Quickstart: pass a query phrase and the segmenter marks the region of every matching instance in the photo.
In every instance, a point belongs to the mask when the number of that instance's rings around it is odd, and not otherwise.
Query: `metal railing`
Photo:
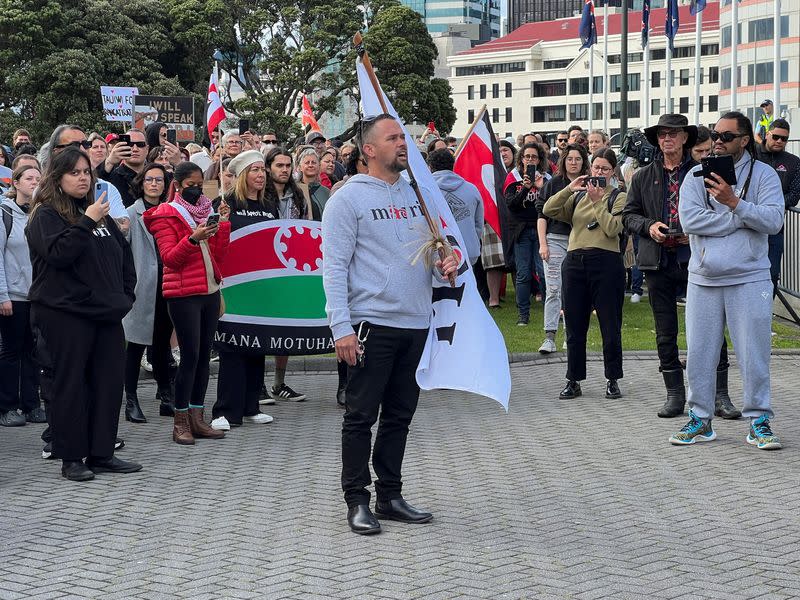
[[[788,295],[800,299],[800,209],[793,207],[788,209],[785,216],[784,237],[784,253],[781,268],[781,276],[776,295],[796,323],[800,324],[800,317],[786,297]]]

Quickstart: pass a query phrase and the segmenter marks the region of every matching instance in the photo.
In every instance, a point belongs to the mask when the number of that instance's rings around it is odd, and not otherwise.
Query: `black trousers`
[[[159,289],[157,293],[154,311],[154,322],[153,337],[151,346],[152,351],[149,355],[153,370],[153,375],[159,390],[170,388],[170,379],[169,366],[171,358],[170,340],[173,329],[166,302]],[[136,393],[140,370],[141,360],[147,346],[139,344],[128,342],[126,353],[125,376],[125,387],[126,393]]]
[[[260,393],[264,381],[265,367],[265,355],[248,355],[240,353],[223,351],[219,353],[219,371],[217,389],[217,399],[212,410],[213,418],[223,416],[232,424],[242,424],[243,416],[252,416],[260,413],[259,404]]]
[[[219,316],[220,300],[219,291],[212,294],[167,299],[169,315],[174,325],[181,355],[175,381],[175,408],[180,409],[187,409],[190,405],[203,406],[209,378],[209,364],[211,347]]]
[[[364,325],[370,329],[365,344],[364,366],[349,366],[346,393],[346,404],[342,432],[342,473],[341,478],[345,501],[349,507],[369,503],[370,493],[366,488],[371,482],[369,467],[372,425],[380,418],[372,455],[372,465],[376,476],[375,487],[378,500],[387,501],[401,496],[402,486],[401,470],[409,427],[417,406],[420,391],[414,375],[427,338],[428,329],[403,329],[370,325]]]
[[[23,301],[12,301],[12,316],[0,316],[0,413],[20,409],[26,413],[40,406],[38,391],[38,367],[34,358],[34,344],[30,321],[30,303]]]
[[[603,342],[603,353],[605,376],[608,380],[623,378],[621,328],[626,276],[621,256],[618,252],[596,249],[568,251],[562,265],[562,299],[565,314],[567,350],[567,379],[578,381],[586,379],[586,344],[592,309],[596,311]]]
[[[100,323],[35,304],[32,308],[32,322],[38,342],[45,346],[51,362],[44,367],[52,373],[52,394],[49,398],[49,422],[54,453],[64,460],[79,460],[85,457],[109,457],[113,456],[122,398],[124,357],[125,349],[122,323]]]
[[[678,340],[679,326],[676,298],[680,293],[685,293],[688,280],[688,264],[676,262],[674,254],[667,253],[667,264],[654,271],[645,271],[649,300],[653,313],[655,324],[657,348],[661,371],[676,370],[683,368],[679,358]],[[728,366],[727,342],[724,336],[717,370],[726,370]]]

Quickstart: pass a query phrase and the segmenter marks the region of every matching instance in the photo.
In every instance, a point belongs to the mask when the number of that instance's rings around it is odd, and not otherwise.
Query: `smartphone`
[[[167,133],[167,138],[166,138],[169,143],[175,145],[177,144],[177,131],[174,129],[168,129],[166,133]]]
[[[525,174],[532,182],[536,180],[537,175],[537,171],[535,166],[533,165],[527,165],[526,168]]]
[[[587,177],[585,181],[586,185],[590,183],[595,186],[603,188],[607,187],[607,178],[603,176],[598,177]]]
[[[239,135],[241,135],[249,131],[250,127],[250,123],[249,119],[240,119],[239,122],[238,127]]]
[[[702,169],[694,173],[694,176],[708,178],[711,173],[715,173],[730,185],[734,186],[737,182],[733,157],[729,155],[716,156],[712,155],[705,158],[701,159],[701,163]]]
[[[118,136],[118,141],[122,143],[130,144],[131,140],[130,135],[128,134],[122,134]]]
[[[105,191],[105,196],[102,202],[105,204],[109,202],[108,191],[108,184],[105,182],[96,182],[95,189],[95,200],[96,202]]]
[[[660,232],[667,237],[680,237],[686,235],[681,231],[675,230],[671,230],[667,227],[659,227]]]
[[[427,127],[429,131],[435,131],[435,125],[434,121],[430,121],[429,123],[428,121]]]
[[[210,228],[218,225],[220,217],[220,213],[211,213],[208,217],[204,227]]]

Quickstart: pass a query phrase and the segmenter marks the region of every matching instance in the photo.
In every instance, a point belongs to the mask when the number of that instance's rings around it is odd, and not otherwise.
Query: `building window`
[[[510,82],[506,82],[505,85],[505,97],[508,98],[512,96],[512,83]]]
[[[699,112],[704,112],[704,99],[702,95],[698,97],[699,103]]]
[[[729,67],[721,69],[721,76],[720,89],[731,89],[731,70]]]
[[[661,100],[659,99],[652,99],[651,102],[651,115],[655,116],[660,114],[661,106]]]
[[[628,101],[628,118],[640,118],[640,101],[636,100],[631,100],[633,101]]]
[[[531,107],[531,122],[562,122],[566,120],[566,105],[550,105],[548,106],[541,106]]]
[[[499,121],[499,108],[493,108],[492,111],[492,123],[498,123]]]
[[[640,74],[636,73],[628,73],[628,91],[638,91],[640,88]],[[621,75],[611,75],[609,82],[609,92],[621,92]]]
[[[687,114],[689,111],[689,98],[687,97],[681,97],[679,100],[679,113],[682,114]]]
[[[492,84],[492,98],[494,99],[499,98],[499,83],[496,83]]]
[[[474,98],[474,87],[473,85],[469,85],[467,89],[467,92],[468,100],[473,100]]]
[[[456,76],[467,76],[482,75],[525,71],[525,61],[519,61],[521,62],[503,63],[462,67],[456,67]]]
[[[467,121],[470,123],[474,122],[475,111],[471,109],[467,111]]]
[[[770,18],[765,18],[753,20],[748,23],[748,42],[753,42],[771,40],[774,38],[774,21],[771,16]],[[780,27],[781,29],[781,38],[788,37],[789,23],[789,16],[785,15],[781,17]]]
[[[574,95],[589,94],[589,81],[588,77],[582,77],[580,78],[571,78],[569,81],[570,95]]]
[[[562,59],[558,60],[547,60],[543,61],[543,69],[561,69],[565,68],[572,62],[571,59]]]
[[[749,85],[755,85],[770,84],[774,82],[773,72],[774,62],[767,62],[748,65],[748,79]],[[788,82],[788,61],[781,61],[780,70],[780,74],[781,82]]]
[[[653,71],[651,74],[651,87],[653,88],[657,88],[661,86],[661,72],[659,71]]]
[[[684,86],[689,85],[689,69],[681,69],[679,72],[679,77],[680,85]]]
[[[666,50],[664,49],[654,49],[652,50],[651,51],[651,60],[665,60],[666,56]]]
[[[603,77],[601,76],[595,76],[593,82],[593,93],[602,93],[603,91]]]
[[[553,80],[547,81],[532,82],[532,97],[540,97],[561,96],[566,95],[566,80]]]
[[[603,104],[601,103],[594,103],[593,115],[593,119],[598,120],[603,118]]]
[[[717,112],[718,110],[718,96],[716,95],[710,95],[708,98],[708,111],[711,112]]]
[[[610,103],[610,113],[609,115],[610,119],[621,119],[621,102],[615,101]]]
[[[574,104],[570,105],[570,121],[574,122],[575,121],[584,120],[588,120],[588,104],[584,103],[585,104]],[[588,80],[587,83],[588,86]]]
[[[507,122],[511,122],[512,120],[512,108],[510,107],[506,107],[505,110],[505,121]]]
[[[482,99],[486,99],[486,93],[487,89],[485,84],[481,84],[479,88],[479,98]]]
[[[732,33],[731,26],[729,25],[721,28],[721,48],[730,48],[732,44],[731,33]],[[742,38],[741,23],[737,23],[737,40],[740,45],[743,41]]]
[[[708,83],[719,83],[719,67],[714,66],[709,68],[708,77]]]

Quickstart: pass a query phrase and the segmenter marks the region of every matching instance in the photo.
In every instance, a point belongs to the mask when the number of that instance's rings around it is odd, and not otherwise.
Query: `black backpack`
[[[2,220],[6,235],[6,239],[8,239],[12,230],[13,226],[13,215],[10,210],[3,206],[0,206],[0,212],[2,212]]]
[[[609,196],[607,208],[609,213],[615,216],[613,212],[613,206],[618,196],[623,191],[616,187]],[[619,234],[620,250],[620,254],[624,256],[628,243],[628,236],[623,227],[623,231]],[[582,191],[576,194],[575,201],[575,207],[579,202],[586,194],[586,192]]]

